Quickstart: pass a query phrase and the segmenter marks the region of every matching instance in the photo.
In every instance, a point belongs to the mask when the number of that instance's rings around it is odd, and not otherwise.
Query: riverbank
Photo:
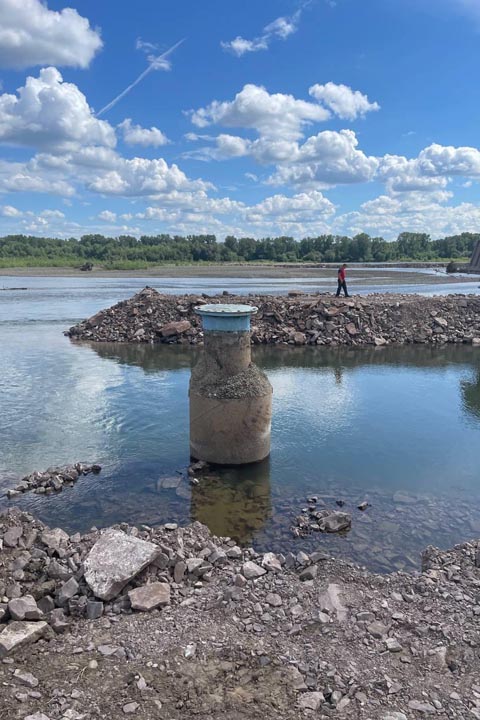
[[[335,276],[338,263],[266,263],[246,262],[242,263],[199,263],[188,265],[161,265],[147,267],[143,269],[109,270],[99,266],[94,266],[93,270],[86,272],[74,267],[22,267],[0,268],[0,277],[70,277],[93,278],[152,277],[189,277],[208,278],[229,277],[250,278],[254,277],[285,278],[326,276]],[[355,272],[363,270],[382,269],[389,271],[399,268],[408,272],[409,269],[435,269],[445,275],[444,281],[461,281],[460,277],[452,278],[446,275],[445,270],[447,262],[406,262],[384,263],[353,263],[348,267]]]
[[[0,517],[0,581],[3,618],[0,622],[0,693],[3,717],[36,720],[94,720],[129,717],[142,719],[196,717],[204,720],[317,717],[334,717],[366,720],[413,720],[436,715],[453,718],[480,717],[480,688],[478,678],[479,583],[480,573],[477,541],[443,552],[429,547],[423,555],[423,571],[417,575],[396,573],[387,577],[371,574],[356,566],[328,557],[323,551],[303,554],[300,539],[297,555],[282,556],[240,548],[230,539],[213,537],[199,522],[182,529],[172,525],[135,528],[125,524],[102,532],[95,529],[83,536],[50,529],[28,514],[13,510]],[[23,637],[24,644],[17,647],[7,639]]]
[[[480,296],[466,296],[424,297],[415,295],[378,294],[348,298],[337,298],[326,293],[309,294],[291,291],[288,297],[253,295],[244,297],[231,295],[225,291],[222,297],[164,295],[148,287],[132,297],[98,313],[67,331],[71,339],[105,342],[163,343],[198,344],[202,342],[201,322],[195,311],[196,306],[210,302],[246,303],[258,307],[258,312],[252,319],[252,344],[273,344],[331,346],[383,346],[388,345],[465,343],[480,345]]]

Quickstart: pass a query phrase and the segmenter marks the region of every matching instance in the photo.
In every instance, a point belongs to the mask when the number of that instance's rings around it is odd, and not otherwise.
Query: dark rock
[[[104,609],[104,605],[102,601],[87,600],[86,607],[86,615],[89,620],[94,620],[100,618],[103,614]]]

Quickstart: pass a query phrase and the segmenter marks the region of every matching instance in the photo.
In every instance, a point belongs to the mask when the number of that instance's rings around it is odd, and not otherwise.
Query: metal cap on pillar
[[[193,458],[217,464],[237,465],[260,461],[270,454],[270,443],[272,388],[265,374],[251,362],[250,317],[259,310],[254,306],[235,304],[211,304],[197,307],[195,311],[202,317],[204,334],[204,350],[199,361],[192,371],[189,394],[190,400],[190,451]]]
[[[202,317],[204,331],[237,332],[250,332],[250,317],[258,312],[258,307],[242,304],[209,304],[195,307],[195,312]]]

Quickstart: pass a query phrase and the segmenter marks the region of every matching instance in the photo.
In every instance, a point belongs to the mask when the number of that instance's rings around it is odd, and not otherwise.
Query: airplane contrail
[[[105,106],[96,113],[97,118],[98,117],[108,111],[133,89],[137,85],[151,72],[155,69],[157,69],[159,63],[166,58],[185,41],[185,37],[162,54],[152,60],[147,68],[138,76],[136,80]]]

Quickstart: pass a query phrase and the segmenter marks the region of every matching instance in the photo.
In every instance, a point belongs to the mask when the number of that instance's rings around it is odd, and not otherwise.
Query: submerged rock
[[[351,527],[352,522],[352,518],[350,514],[345,512],[335,511],[325,517],[318,520],[318,525],[323,532],[334,533]]]

